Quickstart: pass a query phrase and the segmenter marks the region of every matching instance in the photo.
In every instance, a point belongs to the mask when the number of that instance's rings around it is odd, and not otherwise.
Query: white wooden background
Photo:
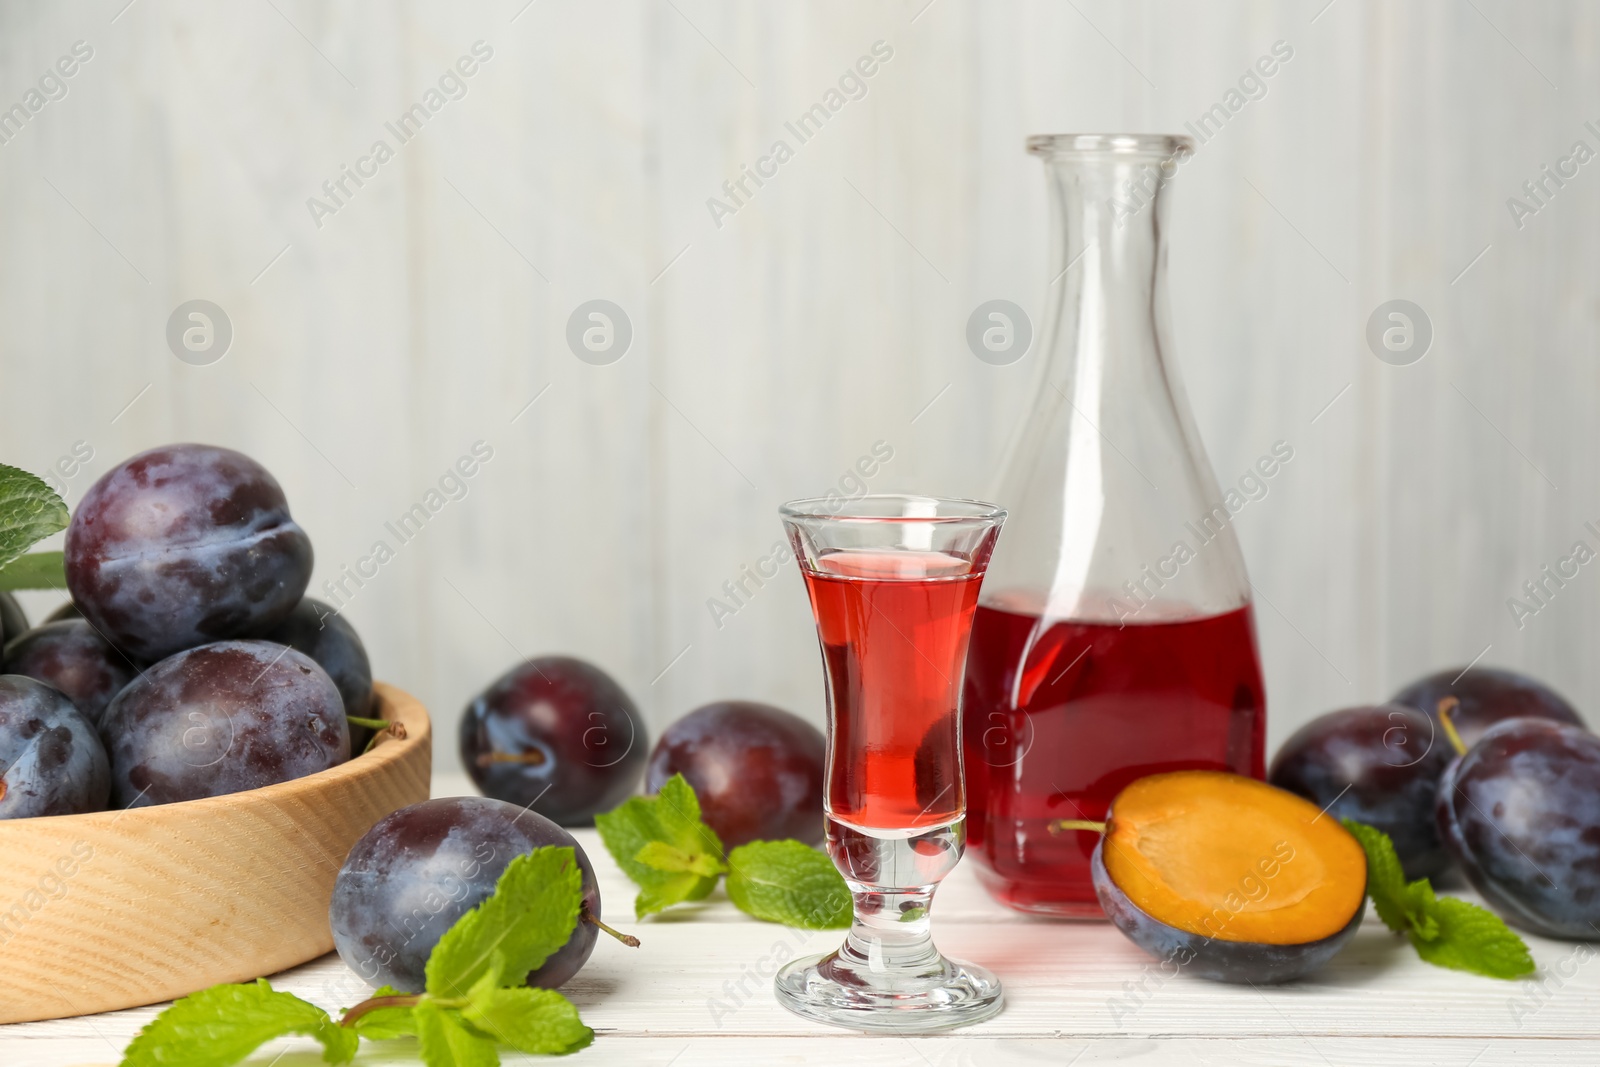
[[[610,669],[647,709],[653,731],[703,700],[734,696],[772,700],[820,720],[821,673],[799,580],[788,570],[718,629],[705,602],[778,539],[777,503],[830,487],[879,439],[895,450],[872,489],[984,495],[1035,364],[980,364],[962,340],[971,308],[996,296],[1039,310],[1046,235],[1040,166],[1021,147],[1035,131],[1182,130],[1281,39],[1294,56],[1183,170],[1173,205],[1172,283],[1181,370],[1220,481],[1226,486],[1281,438],[1296,457],[1237,521],[1259,604],[1274,744],[1310,714],[1387,694],[1417,674],[1474,659],[1531,669],[1591,710],[1600,694],[1600,567],[1589,566],[1519,631],[1504,603],[1599,520],[1600,162],[1588,165],[1519,231],[1505,201],[1600,122],[1600,5],[1579,2],[991,3],[719,3],[708,0],[360,3],[104,1],[0,6],[0,105],[10,106],[78,39],[95,54],[0,154],[0,459],[42,471],[83,440],[96,458],[68,484],[70,501],[125,454],[169,440],[201,439],[247,450],[277,474],[317,548],[317,586],[362,555],[478,439],[494,446],[490,464],[349,603],[381,675],[422,696],[441,721],[441,767],[454,761],[451,725],[467,697],[522,655],[564,651]],[[494,49],[469,86],[319,230],[305,205],[479,39]],[[880,39],[894,50],[869,85],[720,229],[705,205]],[[1404,368],[1380,363],[1362,341],[1368,314],[1391,297],[1419,302],[1436,330],[1427,358]],[[163,340],[169,313],[195,297],[221,304],[236,330],[228,356],[210,367],[180,363]],[[579,362],[563,341],[571,310],[598,297],[626,308],[636,334],[626,357],[607,367]]]

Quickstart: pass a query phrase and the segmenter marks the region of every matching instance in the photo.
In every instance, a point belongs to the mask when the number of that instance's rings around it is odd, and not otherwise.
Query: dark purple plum
[[[11,640],[4,649],[7,672],[33,678],[54,687],[68,696],[92,723],[98,725],[106,706],[138,673],[138,668],[128,656],[111,645],[85,619],[77,618],[43,624]]]
[[[1434,877],[1449,867],[1450,859],[1438,832],[1434,811],[1439,779],[1454,754],[1448,739],[1430,716],[1405,705],[1351,707],[1323,714],[1297,730],[1278,750],[1268,774],[1269,783],[1308,799],[1337,819],[1351,818],[1389,834],[1408,878]]]
[[[1504,721],[1488,729],[1464,756],[1453,762],[1441,782],[1437,813],[1442,836],[1473,887],[1508,921],[1544,936],[1587,941],[1600,940],[1600,738],[1577,726],[1545,719],[1526,718]]]
[[[0,677],[0,819],[75,814],[105,809],[110,789],[110,776],[106,753],[92,724],[65,694],[32,678],[6,674]]]
[[[1472,667],[1447,669],[1417,680],[1396,693],[1390,702],[1417,708],[1436,720],[1440,701],[1454,696],[1460,703],[1451,714],[1452,721],[1468,749],[1494,724],[1510,718],[1533,717],[1583,726],[1583,720],[1572,706],[1552,689],[1531,677],[1501,668]]]
[[[650,746],[641,715],[631,699],[609,675],[588,663],[570,657],[548,656],[519,663],[467,705],[460,724],[460,756],[474,782],[487,796],[526,807],[562,825],[588,825],[596,813],[611,810],[635,791]]]
[[[595,921],[601,918],[601,901],[593,869],[582,847],[554,822],[515,805],[480,796],[429,800],[391,813],[372,827],[353,847],[337,876],[329,913],[336,949],[345,963],[374,987],[388,985],[411,994],[424,990],[426,963],[433,947],[458,918],[491,895],[501,874],[515,857],[544,846],[571,847],[582,872],[582,913]],[[568,942],[528,977],[528,984],[554,989],[571,979],[591,957],[597,934],[596,924],[581,918]]]
[[[820,842],[823,834],[823,781],[826,752],[822,733],[801,718],[779,708],[756,702],[730,701],[704,705],[671,724],[659,739],[648,763],[645,790],[654,793],[675,774],[681,773],[697,794],[704,818],[729,850],[755,840],[797,839],[812,845]]]
[[[0,591],[0,646],[10,641],[24,632],[29,628],[26,615],[13,595],[6,591]]]
[[[65,539],[66,580],[78,609],[109,640],[141,659],[154,660],[210,641],[259,633],[281,621],[299,601],[310,579],[313,557],[310,540],[290,516],[284,494],[273,476],[248,456],[225,448],[195,444],[178,444],[143,452],[112,469],[91,487],[72,516]]]
[[[100,727],[113,768],[113,802],[119,807],[160,804],[228,794],[284,782],[333,767],[348,759],[349,743],[344,709],[337,690],[325,671],[306,655],[270,641],[222,641],[181,652],[156,664],[118,693],[106,710]]]
[[[82,613],[73,601],[68,600],[53,611],[45,618],[44,623],[53,622],[84,617]]]
[[[1104,841],[1096,845],[1091,861],[1091,873],[1099,901],[1107,917],[1130,940],[1160,961],[1162,970],[1217,981],[1255,985],[1284,983],[1306,976],[1323,966],[1349,942],[1363,921],[1365,906],[1358,907],[1347,925],[1334,934],[1311,942],[1295,944],[1266,944],[1200,936],[1161,921],[1146,913],[1121,890],[1107,873],[1102,854]]]
[[[370,662],[362,641],[352,625],[325,602],[308,597],[302,599],[285,619],[258,637],[286,645],[312,658],[328,673],[340,693],[347,716],[373,718],[373,692]],[[371,728],[352,724],[350,729],[352,755],[360,754],[371,736]]]

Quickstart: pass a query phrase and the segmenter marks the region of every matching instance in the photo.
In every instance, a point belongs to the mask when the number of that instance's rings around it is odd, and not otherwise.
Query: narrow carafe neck
[[[1161,364],[1167,347],[1165,214],[1167,189],[1183,144],[1173,137],[1127,138],[1133,145],[1076,148],[1054,137],[1029,144],[1031,151],[1045,159],[1051,218],[1051,262],[1044,338],[1049,380],[1060,385],[1079,361],[1132,360]]]

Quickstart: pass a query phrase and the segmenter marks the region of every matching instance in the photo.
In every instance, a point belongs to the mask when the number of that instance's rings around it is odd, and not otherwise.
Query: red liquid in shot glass
[[[970,630],[982,577],[966,559],[935,551],[845,551],[827,552],[803,570],[821,641],[832,712],[828,734],[827,807],[834,818],[862,828],[903,830],[950,823],[960,817],[965,807],[957,710]]]

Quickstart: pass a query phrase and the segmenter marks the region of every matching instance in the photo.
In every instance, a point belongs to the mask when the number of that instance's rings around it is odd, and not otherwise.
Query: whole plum
[[[348,758],[349,744],[345,713],[337,690],[325,671],[306,655],[269,641],[222,641],[182,652],[157,663],[121,691],[106,708],[101,727],[113,768],[113,800],[117,807],[145,806],[222,795],[287,781],[336,766]]]
[[[1533,717],[1584,726],[1583,720],[1569,703],[1549,687],[1526,675],[1500,668],[1471,667],[1464,669],[1451,668],[1419,679],[1397,692],[1390,702],[1415,707],[1436,720],[1440,701],[1454,696],[1460,703],[1451,714],[1451,720],[1468,749],[1494,724],[1510,718]]]
[[[703,818],[729,850],[752,841],[794,838],[810,844],[820,843],[823,833],[823,786],[826,751],[822,733],[798,716],[769,705],[754,702],[732,701],[708,704],[675,721],[661,736],[649,761],[645,789],[654,793],[676,773],[682,773],[699,798]]]
[[[67,582],[79,610],[108,640],[139,657],[151,661],[207,642],[259,632],[282,620],[300,599],[310,579],[313,557],[310,539],[293,520],[278,482],[253,459],[229,449],[197,444],[176,444],[140,453],[109,471],[89,489],[72,516],[66,536],[65,561]]]
[[[8,673],[30,677],[54,687],[68,696],[92,723],[98,725],[106,706],[138,673],[138,668],[128,656],[111,645],[84,619],[78,618],[43,624],[11,640],[4,648]]]
[[[1434,811],[1440,777],[1454,755],[1448,740],[1429,715],[1404,705],[1353,707],[1323,714],[1300,728],[1279,748],[1268,774],[1269,783],[1310,800],[1336,819],[1350,818],[1384,831],[1393,841],[1407,878],[1433,877],[1449,867],[1450,858],[1439,835]]]
[[[7,643],[24,632],[29,628],[26,615],[13,595],[7,591],[0,591],[0,645]]]
[[[340,694],[347,716],[372,718],[374,698],[370,662],[362,641],[352,625],[330,606],[321,601],[308,597],[302,599],[286,618],[259,636],[263,639],[286,645],[312,658],[329,674]],[[352,756],[360,754],[371,736],[371,728],[350,724]]]
[[[1442,836],[1470,882],[1508,921],[1545,936],[1587,941],[1600,939],[1600,738],[1576,726],[1546,719],[1525,718],[1505,721],[1489,728],[1467,753],[1451,764],[1440,784],[1438,818]]]
[[[4,674],[0,679],[0,768],[0,819],[73,814],[105,809],[110,788],[110,778],[106,753],[91,723],[66,695],[32,678]]]
[[[647,756],[649,743],[639,711],[623,689],[602,670],[575,658],[548,656],[519,663],[465,707],[459,737],[461,758],[476,785],[488,796],[526,807],[562,825],[589,825],[596,813],[611,810],[634,791]]]
[[[378,822],[355,844],[337,875],[329,913],[336,948],[344,962],[375,987],[387,984],[410,994],[423,991],[427,958],[443,934],[464,914],[491,895],[499,878],[513,858],[543,846],[571,847],[582,873],[582,915],[569,941],[528,976],[528,984],[554,988],[571,979],[591,956],[597,934],[596,920],[601,916],[601,900],[593,870],[581,845],[550,820],[517,806],[488,798],[457,797],[430,800],[396,811]]]

